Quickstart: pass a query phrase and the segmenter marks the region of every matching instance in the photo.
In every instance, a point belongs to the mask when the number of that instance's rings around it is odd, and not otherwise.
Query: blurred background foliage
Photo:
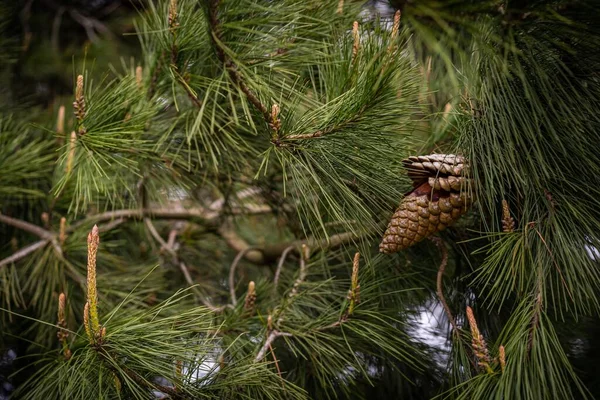
[[[52,108],[73,93],[73,85],[76,72],[85,69],[84,65],[96,74],[103,74],[114,66],[120,66],[124,60],[140,57],[139,41],[135,34],[134,20],[139,16],[141,2],[116,0],[24,0],[24,1],[2,1],[0,12],[2,23],[2,53],[3,72],[8,75],[2,90],[8,91],[15,104],[26,104]]]

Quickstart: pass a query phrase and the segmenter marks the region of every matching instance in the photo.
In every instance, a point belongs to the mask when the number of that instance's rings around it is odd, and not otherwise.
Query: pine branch
[[[260,100],[257,96],[247,85],[244,80],[243,76],[239,73],[237,65],[233,61],[227,54],[224,46],[222,42],[221,28],[218,16],[218,8],[221,0],[208,0],[209,22],[212,32],[211,38],[219,59],[226,69],[233,83],[237,85],[246,96],[250,102],[263,116],[266,122],[270,122],[271,115],[268,109]]]
[[[28,232],[36,235],[43,239],[50,240],[55,239],[55,234],[38,226],[25,221],[0,214],[0,221],[6,224]]]
[[[27,246],[21,249],[10,256],[4,259],[0,260],[0,268],[6,265],[16,262],[39,249],[45,246],[50,240],[44,239]]]
[[[115,366],[116,361],[114,359],[110,354],[109,350],[106,350],[101,344],[97,344],[94,348],[100,356],[100,358],[103,362],[103,364],[117,376],[123,371],[129,378],[142,387],[158,391],[166,394],[175,399],[181,398],[180,394],[173,388],[151,382],[147,380],[134,371],[122,365]]]
[[[265,357],[266,353],[269,349],[274,341],[278,338],[283,336],[288,337],[294,336],[290,333],[282,332],[276,330],[272,330],[269,334],[265,342],[257,354],[254,360],[255,362],[259,362]]]
[[[332,133],[360,119],[365,111],[369,108],[365,105],[351,118],[347,120],[342,123],[322,130],[318,130],[314,132],[298,134],[294,134],[288,135],[283,138],[285,140],[298,140],[318,138]]]
[[[202,103],[185,80],[179,73],[179,69],[177,64],[178,50],[176,42],[177,36],[177,29],[179,25],[177,21],[178,17],[177,2],[171,1],[169,9],[169,29],[171,33],[172,40],[171,45],[171,66],[175,75],[177,83],[181,86],[197,108],[202,108]]]
[[[351,232],[343,232],[345,233],[336,234],[320,240],[313,237],[303,240],[297,240],[292,242],[288,242],[276,244],[259,248],[266,260],[276,260],[283,252],[286,248],[291,247],[297,252],[305,245],[312,249],[320,249],[324,250],[333,249],[353,241],[361,237],[362,236]]]
[[[238,254],[243,254],[244,258],[255,264],[264,264],[266,261],[262,251],[251,246],[242,238],[238,235],[232,227],[231,228],[227,222],[220,227],[219,226],[218,232],[225,241],[226,241],[227,245],[238,252]]]
[[[194,208],[181,209],[161,208],[133,209],[126,209],[110,211],[90,216],[70,226],[67,231],[71,232],[85,225],[98,222],[117,219],[121,218],[126,219],[130,218],[140,220],[146,217],[157,219],[201,220],[204,224],[209,225],[216,223],[222,214],[216,211],[206,209],[202,207],[196,207]],[[241,208],[235,208],[230,211],[233,215],[241,214],[261,214],[270,212],[271,208],[258,206],[251,209]]]

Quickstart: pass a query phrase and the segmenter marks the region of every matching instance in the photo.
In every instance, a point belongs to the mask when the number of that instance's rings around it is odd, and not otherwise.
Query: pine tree
[[[165,0],[146,3],[135,23],[143,57],[99,73],[90,64],[74,73],[72,99],[48,113],[16,106],[7,95],[0,102],[0,349],[17,349],[10,379],[18,399],[73,398],[269,399],[344,398],[556,399],[591,398],[600,393],[595,380],[600,278],[600,157],[596,148],[600,140],[600,16],[591,1],[398,1],[388,15],[362,2],[307,0]],[[427,307],[438,311],[440,331],[448,346],[431,346],[419,339],[420,316]],[[405,232],[426,213],[430,225]],[[12,62],[9,50],[0,59],[2,67]]]

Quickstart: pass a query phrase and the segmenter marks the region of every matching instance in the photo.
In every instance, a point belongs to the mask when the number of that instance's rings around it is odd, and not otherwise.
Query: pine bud
[[[355,307],[360,301],[360,285],[358,280],[360,253],[357,252],[354,257],[353,263],[353,267],[351,281],[351,288],[348,294],[348,298],[350,302],[347,314],[348,316],[352,315]]]
[[[68,348],[67,339],[69,335],[67,328],[65,313],[66,303],[66,297],[64,293],[60,293],[58,300],[58,313],[57,311],[58,322],[57,324],[59,328],[57,333],[57,337],[62,347],[64,357],[66,360],[70,359],[71,355],[70,349]]]
[[[87,132],[83,125],[83,121],[86,114],[86,106],[84,94],[84,79],[82,74],[77,77],[76,87],[75,100],[73,103],[74,113],[77,119],[79,125],[78,130],[79,135],[83,135]]]
[[[358,52],[360,44],[359,23],[355,20],[353,24],[352,34],[354,42],[353,43],[352,54],[352,58],[353,62],[358,54]]]
[[[475,355],[478,361],[477,363],[479,367],[489,373],[494,373],[490,366],[490,358],[483,335],[480,332],[477,325],[474,314],[471,307],[467,306],[466,310],[472,336],[472,348]]]
[[[280,108],[278,104],[274,104],[272,105],[271,116],[271,121],[269,124],[271,128],[274,132],[274,136],[278,136],[279,131],[281,127],[281,121],[279,118]]]
[[[502,216],[503,214],[502,221],[503,231],[506,232],[513,232],[515,228],[515,224],[514,220],[511,215],[510,212],[509,206],[507,201],[503,199],[502,202]]]
[[[72,131],[70,139],[69,147],[69,151],[67,155],[67,159],[65,171],[68,174],[72,172],[75,155],[76,144],[77,136],[75,131]]]
[[[343,12],[344,4],[344,0],[339,0],[336,12],[338,14],[342,14]]]
[[[121,381],[120,380],[116,373],[113,372],[113,382],[115,386],[117,393],[121,393],[122,387]]]
[[[92,345],[95,341],[94,336],[90,327],[89,316],[89,302],[86,302],[84,307],[83,318],[84,328],[90,342]]]
[[[66,297],[64,293],[60,293],[58,301],[58,324],[62,327],[64,327],[66,323],[65,314],[66,301]]]
[[[391,38],[392,40],[396,39],[398,35],[400,22],[401,16],[401,11],[397,10],[394,15],[393,26],[392,25]]]
[[[302,244],[301,249],[302,253],[301,256],[303,257],[304,261],[308,261],[310,257],[310,249],[306,244]]]
[[[177,0],[172,0],[170,1],[169,10],[169,14],[168,19],[169,29],[173,35],[175,34],[175,30],[178,26],[177,19]]]
[[[92,332],[95,338],[100,334],[100,327],[97,306],[97,294],[96,271],[96,261],[99,244],[99,233],[98,228],[95,224],[88,236],[88,250],[87,273],[87,299],[89,307],[89,318],[90,320]]]
[[[245,311],[252,313],[254,309],[256,298],[255,284],[254,281],[250,281],[248,285],[248,289],[245,300],[244,307]]]
[[[17,238],[13,236],[10,241],[11,248],[13,252],[19,251],[18,250],[18,240]]]
[[[143,71],[142,66],[137,66],[135,72],[136,82],[138,87],[141,88],[143,87]]]
[[[183,364],[182,360],[176,360],[175,363],[175,379],[176,387],[180,387],[182,385],[183,381]]]
[[[506,362],[505,349],[503,345],[499,346],[499,361],[502,373],[504,373]]]
[[[59,242],[61,246],[63,246],[65,242],[67,236],[66,233],[66,219],[65,217],[61,217],[60,221],[59,236]]]
[[[44,227],[48,228],[49,226],[49,214],[46,212],[42,212],[41,215],[41,219],[44,226]]]
[[[58,114],[56,128],[57,133],[62,134],[64,133],[65,112],[65,107],[66,106],[62,105],[59,107]]]

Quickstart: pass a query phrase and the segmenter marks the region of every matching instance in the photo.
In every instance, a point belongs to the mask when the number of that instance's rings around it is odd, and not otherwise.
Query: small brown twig
[[[281,272],[282,272],[283,266],[288,255],[291,251],[295,249],[295,246],[291,245],[290,244],[281,254],[281,256],[278,262],[277,268],[274,277],[274,287],[276,288],[278,284]]]
[[[255,359],[255,363],[263,359],[268,349],[271,349],[274,359],[276,359],[274,351],[272,349],[272,342],[281,336],[286,336],[290,337],[294,335],[288,333],[279,331],[271,328],[271,316],[269,316],[268,331],[267,339],[259,351]],[[299,286],[305,281],[307,274],[306,261],[308,258],[311,250],[303,243],[300,258],[300,268],[298,277],[293,286],[292,290],[289,295],[289,300],[298,295]],[[281,311],[277,320],[277,325],[282,323],[284,315]],[[282,253],[282,260],[284,257]]]
[[[98,34],[97,36],[96,31],[111,37],[113,36],[109,28],[97,19],[83,15],[73,8],[68,11],[72,18],[82,26],[83,26],[90,41],[95,43],[99,41]]]
[[[171,208],[148,208],[144,209],[126,209],[110,211],[90,216],[71,225],[67,230],[68,233],[76,230],[82,226],[95,222],[110,221],[120,219],[137,219],[141,220],[145,217],[162,219],[187,220],[199,219],[207,223],[217,220],[217,215],[211,216],[207,218],[208,213],[205,209],[201,208],[175,209]]]
[[[201,292],[197,288],[195,283],[192,278],[187,266],[180,258],[175,248],[175,240],[177,233],[177,229],[172,229],[170,232],[168,242],[164,241],[149,218],[144,218],[144,222],[153,238],[160,244],[161,250],[165,250],[171,255],[173,264],[177,265],[181,271],[187,284],[192,288],[200,301],[203,305],[212,311],[217,312],[223,311],[224,307],[218,307],[213,305],[205,299]]]
[[[237,266],[246,253],[254,249],[253,247],[249,247],[237,253],[230,267],[229,276],[229,287],[231,299],[233,306],[237,305],[237,300],[235,292],[235,274]]]
[[[540,314],[542,310],[543,302],[542,287],[541,278],[538,284],[538,289],[535,301],[534,310],[532,318],[530,331],[528,337],[528,341],[527,348],[528,354],[529,354],[534,344],[535,334],[535,330],[536,332],[539,322]]]
[[[4,266],[18,261],[23,258],[48,244],[49,240],[44,239],[23,248],[14,253],[10,256],[4,259],[0,260],[0,268]]]
[[[437,237],[431,237],[430,240],[438,247],[442,254],[442,260],[441,260],[437,275],[437,289],[436,293],[443,307],[449,321],[453,328],[453,333],[458,334],[459,330],[455,320],[448,304],[443,293],[443,278],[444,274],[448,261],[448,252],[441,238]]]
[[[340,327],[346,322],[347,322],[349,318],[348,314],[344,313],[340,319],[328,325],[318,328],[314,330],[320,332]]]
[[[308,255],[310,251],[309,247],[306,244],[302,244],[302,249],[299,261],[300,265],[298,278],[297,278],[289,295],[290,299],[296,296],[298,293],[299,288],[306,278],[307,274],[306,260],[308,259]],[[277,322],[280,323],[282,319],[281,315]]]
[[[285,381],[283,378],[283,376],[280,368],[279,363],[273,348],[271,344],[269,345],[269,349],[273,358],[278,375],[280,377],[283,389],[284,388],[285,390]]]
[[[290,140],[300,140],[318,138],[335,132],[335,131],[347,126],[352,123],[356,122],[363,114],[367,109],[368,107],[365,105],[350,119],[339,124],[335,126],[329,127],[325,129],[314,131],[316,132],[304,133],[287,135],[281,139],[286,141]]]
[[[574,302],[575,301],[569,288],[564,278],[561,270],[551,250],[546,241],[538,229],[537,229],[534,224],[532,227],[540,238],[545,247],[549,254],[552,260],[553,264],[557,271],[561,280],[561,282],[566,290],[567,294],[568,294],[570,299]]]
[[[55,238],[55,234],[49,231],[38,226],[25,221],[0,214],[0,221],[6,224],[39,236],[42,239],[51,240]]]
[[[294,336],[291,333],[281,332],[277,330],[272,330],[267,337],[265,342],[257,354],[254,360],[256,362],[261,361],[265,357],[266,353],[271,347],[272,343],[278,338],[283,336],[290,337]]]

